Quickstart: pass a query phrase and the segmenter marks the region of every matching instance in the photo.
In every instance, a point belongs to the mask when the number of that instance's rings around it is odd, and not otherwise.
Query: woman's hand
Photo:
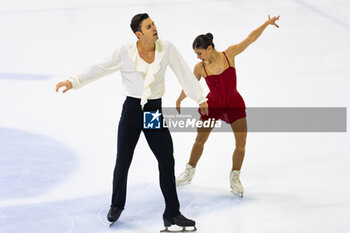
[[[209,114],[208,106],[207,102],[203,102],[203,103],[199,105],[200,107],[201,114],[204,115],[208,116]]]
[[[269,14],[268,16],[268,20],[266,22],[270,25],[274,25],[278,28],[280,27],[275,23],[278,19],[279,21],[280,16],[275,17],[277,16],[275,16],[272,18],[271,19]]]

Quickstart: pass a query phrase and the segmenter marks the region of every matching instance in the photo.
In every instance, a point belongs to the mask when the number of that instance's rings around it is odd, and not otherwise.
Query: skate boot
[[[194,176],[195,172],[195,167],[193,167],[189,164],[186,164],[186,166],[185,171],[180,174],[176,179],[176,186],[180,186],[182,185],[189,184]]]
[[[117,207],[111,207],[108,213],[107,218],[110,223],[110,227],[112,227],[114,223],[118,220],[123,210],[124,209],[121,209]]]
[[[195,225],[196,224],[195,221],[188,219],[181,214],[178,215],[178,216],[171,218],[173,219],[168,219],[163,216],[163,218],[165,229],[159,232],[171,232],[175,233],[180,232],[195,232],[197,229]],[[169,227],[173,225],[176,225],[182,227],[182,229],[180,230],[169,230]],[[189,227],[190,229],[187,228]]]
[[[241,183],[239,178],[240,172],[239,170],[232,170],[230,173],[230,180],[231,192],[235,195],[241,198],[243,197],[244,188],[243,187]]]

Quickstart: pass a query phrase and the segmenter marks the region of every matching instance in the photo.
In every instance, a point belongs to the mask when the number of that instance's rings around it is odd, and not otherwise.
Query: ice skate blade
[[[110,229],[114,224],[115,222],[111,222],[109,225]]]
[[[177,187],[186,185],[191,184],[191,181],[187,181],[189,182],[181,183],[176,183],[176,185]]]
[[[232,190],[231,191],[232,194],[233,192],[234,196],[241,198],[243,198],[243,193],[236,192]]]
[[[193,232],[197,231],[197,228],[194,226],[188,226],[186,227],[191,227],[193,229],[188,229],[185,227],[182,227],[182,230],[169,230],[169,227],[165,227],[165,229],[160,231],[161,232],[175,233],[188,232]]]

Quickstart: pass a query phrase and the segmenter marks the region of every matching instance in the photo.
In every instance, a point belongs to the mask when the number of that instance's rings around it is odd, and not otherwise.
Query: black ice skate
[[[188,219],[182,215],[181,214],[177,216],[172,218],[173,219],[166,219],[163,215],[163,218],[165,229],[160,231],[161,232],[171,232],[175,233],[182,232],[195,232],[197,229],[195,225],[195,221]],[[176,225],[182,227],[182,230],[171,230],[167,229],[172,225]],[[190,227],[190,229],[187,229],[187,227]]]
[[[110,227],[112,227],[114,223],[118,220],[123,210],[124,209],[121,209],[117,207],[111,207],[108,213],[107,217],[108,221],[112,222],[110,223]]]

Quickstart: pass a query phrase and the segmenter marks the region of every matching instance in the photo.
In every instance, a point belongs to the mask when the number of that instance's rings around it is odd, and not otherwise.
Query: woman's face
[[[211,46],[210,46],[206,49],[199,49],[195,48],[194,51],[197,55],[197,58],[203,61],[208,61],[210,56]]]

